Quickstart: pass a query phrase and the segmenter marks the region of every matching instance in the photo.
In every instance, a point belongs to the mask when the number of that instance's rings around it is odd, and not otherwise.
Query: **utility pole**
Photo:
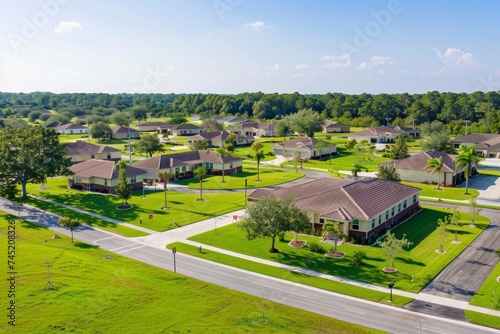
[[[385,118],[386,122],[386,126],[389,126],[389,123],[392,118],[388,117]]]
[[[469,134],[468,133],[468,125],[469,125],[471,121],[469,120],[465,120],[463,121],[465,124],[465,135]]]

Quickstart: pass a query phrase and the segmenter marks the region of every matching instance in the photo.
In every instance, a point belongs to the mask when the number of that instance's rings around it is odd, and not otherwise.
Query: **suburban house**
[[[193,171],[200,166],[204,165],[207,170],[208,174],[217,175],[221,175],[223,170],[226,175],[242,172],[242,158],[231,156],[221,156],[215,152],[210,150],[200,150],[166,155],[159,155],[133,163],[132,166],[145,170],[149,173],[143,179],[153,180],[157,179],[158,172],[163,171],[167,171],[174,174],[174,179],[189,178],[193,178]]]
[[[197,122],[201,121],[200,115],[196,114],[193,114],[191,118],[191,119],[193,122]]]
[[[216,131],[210,132],[202,133],[195,135],[187,139],[187,142],[190,143],[192,142],[206,139],[208,141],[208,145],[212,147],[223,147],[223,146],[229,135],[229,132],[225,131]],[[251,136],[245,136],[237,135],[234,145],[236,146],[240,145],[244,145],[251,144],[255,139]]]
[[[162,122],[145,122],[136,125],[137,130],[138,130],[141,132],[153,132],[157,131],[157,128],[169,124]]]
[[[70,158],[72,163],[76,163],[92,159],[109,160],[117,161],[121,159],[121,150],[112,147],[92,144],[80,140],[73,143],[66,143],[65,145],[66,147],[67,157]]]
[[[327,133],[335,133],[346,132],[350,132],[350,126],[342,123],[325,119],[323,122],[322,127],[322,132]]]
[[[185,124],[179,124],[174,126],[168,130],[169,135],[176,136],[186,136],[198,134],[205,132],[205,128],[192,124],[187,123]]]
[[[316,230],[322,230],[325,223],[332,222],[339,223],[340,230],[348,236],[362,238],[370,240],[400,223],[417,211],[419,206],[419,195],[420,189],[390,181],[374,178],[368,178],[360,180],[324,178],[289,187],[281,186],[274,189],[258,189],[249,195],[248,201],[257,201],[262,198],[271,195],[281,199],[291,198],[296,206],[307,213],[311,227]]]
[[[81,125],[73,123],[60,123],[50,128],[54,129],[57,133],[62,134],[88,134],[89,130],[88,127]]]
[[[231,126],[247,121],[247,119],[245,119],[235,116],[229,116],[223,117],[219,116],[214,118],[217,122],[226,126]]]
[[[135,129],[122,126],[111,126],[111,139],[129,139],[129,132],[130,134],[130,138],[133,139],[139,139],[140,137],[140,133],[139,131]]]
[[[396,140],[399,135],[403,134],[407,134],[415,138],[420,138],[420,130],[411,128],[396,126],[381,126],[379,127],[373,128],[360,131],[349,135],[347,139],[355,139],[358,143],[363,140],[367,140],[369,143],[376,144],[378,150],[384,148],[386,144],[393,144]]]
[[[163,124],[165,125],[158,126],[156,130],[158,134],[169,133],[170,129],[171,129],[176,125],[168,124]]]
[[[492,134],[474,133],[451,140],[454,148],[457,149],[462,145],[467,146],[476,145],[476,152],[481,156],[487,158],[500,158],[500,134]]]
[[[247,121],[242,122],[237,125],[232,126],[227,128],[227,131],[234,132],[238,134],[243,136],[264,137],[270,137],[274,136],[275,127],[274,124],[268,123],[261,123],[253,121],[245,120]]]
[[[336,149],[336,145],[325,141],[320,141],[310,137],[297,137],[284,142],[276,144],[272,146],[273,154],[277,156],[286,156],[293,157],[297,151],[300,153],[300,159],[309,159],[320,158],[332,155],[337,153]]]
[[[119,170],[115,167],[117,162],[106,160],[89,160],[75,164],[69,168],[73,173],[73,175],[68,175],[68,187],[71,188],[83,190],[115,194],[115,187],[118,183]],[[143,170],[127,165],[125,171],[125,175],[127,179],[127,183],[134,189],[142,189],[143,185],[143,176],[148,173]]]
[[[451,156],[444,152],[434,150],[430,150],[404,159],[388,161],[380,165],[389,166],[394,166],[402,181],[406,181],[433,184],[438,184],[438,179],[442,186],[454,186],[460,183],[464,180],[463,171],[456,171],[454,159]],[[424,170],[428,163],[429,159],[442,157],[443,165],[440,172],[431,173],[432,169]]]

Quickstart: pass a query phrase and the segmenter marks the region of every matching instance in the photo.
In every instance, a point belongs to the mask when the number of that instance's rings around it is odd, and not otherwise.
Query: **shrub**
[[[355,251],[353,255],[353,263],[356,265],[361,265],[363,261],[363,260],[366,256],[366,252],[364,251]]]
[[[325,253],[325,251],[323,247],[316,242],[310,242],[309,245],[310,251],[317,253]]]

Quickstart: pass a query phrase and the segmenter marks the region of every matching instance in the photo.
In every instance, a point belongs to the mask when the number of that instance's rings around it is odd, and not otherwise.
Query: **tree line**
[[[338,93],[314,94],[300,94],[296,92],[288,94],[266,94],[258,92],[227,95],[217,94],[146,94],[68,93],[58,94],[47,92],[19,93],[0,93],[0,116],[5,118],[19,116],[36,118],[44,114],[46,119],[51,116],[46,114],[48,110],[56,110],[67,117],[84,115],[97,117],[108,117],[119,112],[129,111],[138,120],[150,117],[160,117],[185,116],[197,114],[205,118],[218,115],[230,115],[267,120],[279,119],[303,109],[312,109],[324,119],[334,119],[352,126],[369,127],[386,124],[389,118],[390,124],[411,126],[437,120],[450,126],[461,127],[465,126],[463,121],[468,120],[475,131],[496,133],[500,132],[500,92],[457,93],[432,91],[424,94],[363,94],[357,95]]]

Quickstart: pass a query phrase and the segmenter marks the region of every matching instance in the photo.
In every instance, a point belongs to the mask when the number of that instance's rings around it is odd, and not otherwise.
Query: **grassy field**
[[[247,240],[244,232],[235,224],[219,229],[217,235],[209,232],[192,237],[190,240],[253,256],[324,273],[353,279],[386,287],[390,281],[395,281],[398,289],[414,292],[418,292],[450,262],[489,225],[489,220],[484,217],[480,217],[476,228],[471,228],[466,224],[460,227],[458,232],[460,244],[452,244],[454,229],[450,226],[445,243],[446,254],[439,254],[434,251],[439,248],[440,241],[437,229],[437,219],[451,213],[450,209],[424,208],[422,212],[404,224],[394,230],[399,239],[404,233],[413,244],[410,248],[399,254],[396,258],[397,273],[391,274],[384,273],[382,269],[388,264],[381,248],[377,246],[361,246],[350,244],[339,245],[339,251],[346,253],[346,257],[342,259],[332,259],[310,251],[308,246],[301,249],[293,248],[287,245],[293,236],[287,233],[283,242],[276,240],[276,246],[281,252],[272,254],[267,251],[271,245],[270,239],[263,239]],[[362,266],[352,266],[354,251],[362,250],[366,252],[366,257]],[[320,238],[309,236],[301,236],[300,239],[306,240],[309,246],[312,242],[318,242],[326,251],[334,246],[330,243],[321,242]],[[470,218],[469,213],[462,213],[462,220],[467,223]],[[414,281],[412,285],[412,274]]]
[[[204,201],[198,201],[200,193],[181,193],[173,191],[167,191],[167,205],[171,208],[167,210],[162,210],[164,202],[164,193],[159,187],[157,191],[145,191],[147,198],[142,198],[142,191],[135,191],[129,202],[134,207],[129,210],[118,210],[114,209],[122,202],[116,196],[99,194],[68,189],[65,177],[49,179],[46,185],[48,190],[38,190],[39,185],[29,184],[28,193],[39,196],[119,220],[158,231],[162,231],[189,224],[229,212],[244,209],[244,194],[239,192],[220,194],[203,194]],[[141,216],[144,222],[140,225]],[[151,220],[148,215],[152,215]]]
[[[441,187],[441,190],[437,190],[437,185],[428,185],[420,183],[406,182],[400,182],[403,184],[415,187],[422,189],[420,196],[439,198],[445,199],[460,200],[466,200],[477,197],[479,194],[478,190],[469,188],[469,194],[464,194],[465,188],[445,187]]]
[[[72,245],[70,238],[52,239],[53,232],[26,222],[16,222],[16,256],[15,260],[16,280],[16,327],[10,327],[5,319],[0,325],[0,333],[52,333],[56,332],[91,333],[250,333],[371,333],[376,331],[308,312],[199,281],[114,254],[107,258],[104,250],[77,241]],[[7,215],[0,214],[1,248],[7,250]],[[57,290],[43,290],[47,282],[47,258],[50,264],[51,283]],[[7,281],[3,279],[3,288],[7,291]],[[9,300],[6,293],[3,300],[6,304]],[[261,321],[264,311],[265,321]]]
[[[465,312],[466,317],[469,322],[483,326],[491,327],[493,328],[500,329],[500,317],[498,317],[487,314],[477,312],[468,310],[463,311]]]
[[[300,172],[296,173],[292,170],[286,170],[271,168],[264,166],[260,166],[260,181],[257,181],[257,169],[256,164],[244,164],[243,168],[244,172],[225,176],[225,182],[222,184],[222,176],[207,176],[204,180],[203,185],[203,189],[212,189],[216,190],[223,189],[243,189],[245,186],[245,178],[247,181],[247,189],[272,186],[292,181],[302,177],[306,174]],[[193,189],[200,189],[200,182],[196,177],[191,179],[173,181],[178,184],[188,186]]]
[[[200,253],[198,247],[179,242],[167,245],[167,248],[177,247],[177,251],[187,254],[223,264],[273,277],[334,292],[355,297],[396,306],[402,306],[413,300],[409,298],[395,295],[394,294],[392,303],[388,302],[388,293],[362,288],[352,285],[329,280],[281,268],[279,268],[235,257],[205,249]]]
[[[469,304],[500,311],[500,282],[496,280],[500,275],[500,263],[497,263],[496,267],[494,268],[492,272],[471,300]]]
[[[251,149],[251,145],[245,145],[243,146],[237,146],[232,154],[232,155],[240,157],[245,160],[254,160],[255,151]],[[262,149],[265,155],[264,159],[260,160],[263,161],[268,161],[276,159],[277,158],[273,155],[269,155],[272,153],[272,146],[276,143],[272,142],[267,142],[271,139],[267,138],[266,137],[267,141],[265,143],[263,140],[262,145],[263,143],[263,149]],[[279,142],[281,141],[276,141]]]

